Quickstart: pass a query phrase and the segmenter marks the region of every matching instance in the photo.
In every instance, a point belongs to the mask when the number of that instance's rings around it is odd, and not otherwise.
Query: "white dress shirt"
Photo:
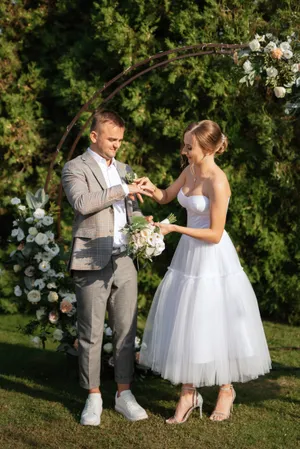
[[[88,151],[95,160],[99,166],[101,170],[107,185],[107,187],[113,187],[111,186],[121,185],[126,195],[130,192],[127,185],[123,183],[117,170],[115,157],[113,158],[111,164],[108,166],[105,159],[89,148],[88,147]],[[121,232],[121,228],[125,226],[127,222],[126,211],[124,199],[113,202],[114,216],[114,236],[113,247],[118,248],[121,246],[126,244],[126,236]]]

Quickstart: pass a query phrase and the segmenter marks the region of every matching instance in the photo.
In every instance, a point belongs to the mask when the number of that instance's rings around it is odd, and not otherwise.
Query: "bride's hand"
[[[160,228],[160,230],[161,234],[165,236],[166,235],[174,231],[174,227],[173,224],[155,223],[154,223],[156,226]]]
[[[148,177],[143,177],[135,180],[134,183],[139,186],[142,190],[146,190],[149,193],[153,194],[156,189],[156,186],[152,183]]]

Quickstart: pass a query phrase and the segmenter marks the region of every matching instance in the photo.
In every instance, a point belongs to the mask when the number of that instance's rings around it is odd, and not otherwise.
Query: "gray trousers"
[[[101,270],[72,270],[76,288],[77,305],[79,370],[80,384],[85,389],[99,388],[100,382],[101,352],[102,347],[104,324],[106,310],[108,310],[109,324],[113,333],[115,382],[126,384],[132,382],[134,369],[134,347],[136,331],[137,313],[137,273],[131,258],[122,252],[119,256],[112,256],[109,263]]]

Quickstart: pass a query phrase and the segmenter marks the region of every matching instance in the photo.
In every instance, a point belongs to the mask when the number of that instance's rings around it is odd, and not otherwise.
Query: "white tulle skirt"
[[[189,383],[199,386],[221,385],[233,382],[246,382],[270,371],[271,362],[255,294],[249,281],[240,264],[237,254],[228,234],[224,231],[221,241],[217,244],[211,244],[183,235],[179,243],[170,266],[155,295],[146,324],[140,356],[140,363],[148,367],[173,383]]]

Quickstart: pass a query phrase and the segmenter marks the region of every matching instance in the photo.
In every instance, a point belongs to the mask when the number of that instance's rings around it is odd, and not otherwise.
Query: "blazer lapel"
[[[108,187],[101,169],[98,164],[96,160],[90,155],[88,151],[86,151],[82,156],[82,158],[83,162],[87,164],[93,173],[95,177],[103,189],[107,189]]]

